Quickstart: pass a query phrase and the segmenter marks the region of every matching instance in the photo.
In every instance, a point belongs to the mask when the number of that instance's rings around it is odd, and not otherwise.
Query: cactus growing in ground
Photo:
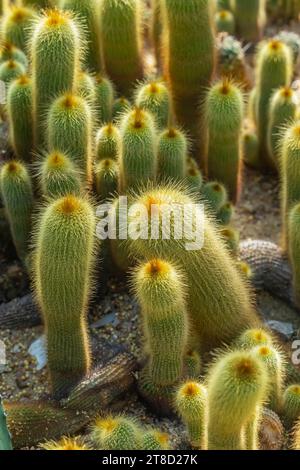
[[[193,158],[188,158],[187,161],[187,170],[185,180],[187,186],[194,195],[198,198],[200,193],[200,191],[203,185],[203,178],[202,174]]]
[[[34,95],[33,96],[33,116],[34,122],[35,144],[37,148],[45,146],[46,142],[46,121],[48,109],[54,98],[63,93],[73,91],[75,84],[76,74],[79,69],[79,62],[82,50],[82,45],[80,32],[70,13],[57,10],[47,10],[41,17],[34,30],[31,43],[32,70]]]
[[[12,446],[11,439],[7,426],[6,419],[6,415],[3,409],[2,404],[1,395],[0,397],[0,451],[7,450],[12,450]]]
[[[259,142],[257,133],[255,129],[251,128],[246,128],[243,132],[242,140],[244,160],[247,165],[254,168],[260,168],[259,149]]]
[[[270,156],[272,157],[277,168],[280,168],[280,156],[281,154],[280,143],[282,136],[282,129],[295,119],[298,103],[297,94],[289,87],[283,87],[276,91],[273,95],[270,101],[268,135],[268,147]]]
[[[280,163],[281,169],[281,199],[282,221],[282,243],[283,249],[287,249],[289,242],[289,216],[292,209],[296,204],[300,203],[300,189],[299,185],[300,169],[300,162],[299,158],[300,154],[300,123],[296,122],[288,128],[285,133],[282,140],[281,155],[281,159]]]
[[[241,138],[242,125],[244,109],[243,102],[243,97],[239,88],[228,80],[225,79],[217,83],[209,90],[206,100],[205,111],[206,116],[208,136],[208,146],[206,160],[207,176],[211,179],[223,183],[227,190],[231,201],[236,202],[239,196],[241,179],[242,151]]]
[[[263,363],[250,352],[246,352],[234,351],[223,356],[214,364],[209,372],[207,389],[208,391],[208,408],[209,412],[208,421],[208,450],[241,450],[245,449],[244,432],[246,427],[254,420],[259,406],[262,405],[267,395],[268,383],[268,379],[267,372]],[[258,434],[258,429],[254,429],[251,434]]]
[[[147,111],[152,113],[156,124],[159,129],[164,129],[168,126],[170,117],[170,100],[168,88],[166,86],[162,81],[153,81],[149,83],[143,84],[137,89],[135,102],[137,106]]]
[[[101,75],[97,75],[96,78],[95,97],[95,101],[96,113],[97,121],[102,125],[109,123],[112,119],[112,111],[114,99],[114,89],[113,85],[109,79]]]
[[[300,418],[300,384],[293,384],[288,387],[285,391],[283,397],[283,413],[284,419],[288,427],[292,427],[295,423],[298,418]]]
[[[266,0],[253,0],[249,1],[241,0],[234,0],[234,5],[233,9],[236,22],[236,27],[238,35],[242,38],[248,42],[256,42],[261,39],[266,21]]]
[[[42,450],[51,451],[86,451],[91,450],[87,445],[80,442],[80,439],[76,438],[64,437],[57,441],[48,441],[43,444],[40,446]]]
[[[227,193],[226,188],[222,185],[216,182],[209,182],[204,185],[202,189],[201,193],[210,210],[214,213],[217,214],[222,207],[224,206],[227,201]]]
[[[95,216],[93,207],[87,200],[70,195],[54,201],[47,206],[41,217],[36,236],[36,244],[34,266],[35,289],[38,302],[42,311],[46,329],[48,364],[52,388],[54,396],[62,396],[67,394],[70,390],[88,371],[90,367],[90,359],[89,346],[86,323],[86,311],[91,288],[91,274],[95,244]]]
[[[300,272],[299,268],[300,242],[300,234],[299,230],[300,226],[300,203],[297,203],[292,209],[289,216],[288,241],[288,251],[290,262],[292,268],[293,280],[293,294],[296,305],[300,306]]]
[[[129,96],[136,81],[143,78],[143,67],[141,53],[142,44],[141,31],[141,3],[134,0],[105,0],[100,3],[100,22],[102,49],[105,70],[116,86],[117,90],[126,96]],[[114,34],[117,30],[119,35]]]
[[[98,24],[98,6],[96,0],[61,0],[59,7],[61,8],[72,11],[76,14],[77,20],[82,26],[87,44],[87,53],[84,61],[87,69],[91,72],[99,72],[102,70],[102,66],[100,46],[100,34]]]
[[[284,86],[289,86],[291,81],[293,72],[292,59],[292,55],[290,49],[283,43],[278,40],[272,39],[262,44],[258,53],[256,69],[256,79],[255,118],[258,131],[258,137],[260,144],[260,165],[262,169],[274,168],[275,166],[268,152],[267,140],[269,111],[270,107],[270,100],[274,91],[278,88]]]
[[[256,347],[263,346],[272,346],[272,338],[268,332],[261,328],[257,328],[255,329],[249,329],[243,332],[237,340],[236,339],[235,346],[243,349],[249,350]]]
[[[123,113],[129,110],[130,106],[130,102],[124,97],[120,97],[114,101],[113,106],[112,113],[114,122],[118,120],[119,120]]]
[[[179,129],[172,127],[162,132],[159,137],[158,144],[158,166],[157,175],[159,181],[166,181],[170,180],[177,181],[182,181],[186,175],[187,167],[186,161],[187,147],[187,140],[184,134]]]
[[[12,5],[6,12],[3,18],[2,23],[2,33],[4,40],[11,43],[20,49],[26,51],[28,47],[28,43],[33,25],[37,18],[36,12],[32,8]]]
[[[118,190],[119,176],[119,168],[118,164],[115,160],[109,159],[103,159],[98,162],[95,167],[95,184],[97,195],[100,197],[101,201],[105,201],[115,194]]]
[[[11,59],[4,62],[0,65],[0,80],[2,81],[8,86],[12,80],[16,79],[27,72],[24,66],[20,63],[15,60]]]
[[[132,419],[123,416],[115,417],[110,417],[110,416],[103,419],[97,419],[92,428],[92,432],[91,437],[98,449],[105,450],[136,450],[140,449],[141,443],[141,434],[140,430],[136,424]]]
[[[26,168],[22,163],[15,161],[10,161],[1,168],[0,180],[1,194],[3,202],[9,222],[13,239],[18,255],[22,261],[25,261],[29,250],[29,239],[31,228],[31,218],[33,207],[33,192],[30,177]]]
[[[40,185],[43,194],[47,197],[57,198],[71,194],[79,196],[81,191],[81,184],[80,173],[68,156],[60,152],[54,151],[44,157],[41,163],[39,171]]]
[[[187,382],[179,388],[176,394],[175,402],[177,411],[180,416],[187,427],[190,443],[193,448],[205,450],[207,446],[207,400],[208,400],[206,388],[202,384],[195,382]]]
[[[213,74],[215,63],[215,44],[213,30],[213,22],[210,0],[192,0],[188,1],[176,0],[166,0],[162,3],[163,9],[165,41],[164,48],[164,71],[170,86],[175,114],[179,123],[191,136],[198,147],[195,151],[198,161],[203,161],[205,141],[203,121],[204,117],[200,105]]]
[[[147,366],[148,373],[154,385],[163,386],[174,385],[180,378],[183,371],[183,358],[187,343],[188,327],[188,320],[184,301],[183,282],[181,275],[173,265],[161,259],[154,259],[138,266],[134,272],[133,279],[133,285],[136,296],[141,306],[143,319],[144,333],[147,343],[146,349],[149,354],[149,362]]]
[[[201,371],[202,363],[200,355],[197,351],[193,350],[189,350],[185,355],[184,360],[184,376],[188,379],[192,380],[193,379],[197,379],[200,375]]]
[[[218,32],[226,32],[231,35],[235,33],[235,18],[233,14],[230,11],[226,10],[220,10],[215,14],[215,18],[216,28]]]
[[[33,149],[33,139],[32,116],[32,83],[30,78],[26,75],[22,75],[16,81],[12,82],[8,90],[7,105],[8,115],[10,126],[10,140],[16,156],[20,159],[27,162],[31,160],[31,153]]]
[[[195,334],[199,340],[197,346],[204,351],[218,345],[222,342],[230,342],[245,329],[257,326],[260,323],[253,308],[249,292],[222,240],[219,236],[215,226],[206,215],[200,212],[193,199],[177,188],[166,186],[162,186],[155,189],[144,191],[132,199],[133,208],[135,203],[141,204],[149,210],[149,215],[153,205],[163,216],[163,211],[166,206],[171,213],[176,214],[175,219],[171,216],[170,235],[167,240],[162,235],[163,227],[159,226],[159,240],[148,239],[128,240],[127,243],[132,254],[138,257],[162,257],[179,265],[185,275],[188,288],[187,293],[188,310]],[[139,222],[147,234],[150,230],[148,214],[137,215],[136,212],[129,215],[129,223]],[[181,237],[175,237],[177,224],[183,228],[183,217],[191,223],[192,228]],[[184,217],[183,208],[187,205],[192,210]],[[204,237],[198,238],[200,227],[204,229]],[[219,293],[216,296],[216,286]]]
[[[92,104],[94,105],[96,97],[96,83],[94,78],[95,77],[90,74],[84,71],[80,70],[78,74],[77,75],[77,83],[75,91],[76,93],[77,94],[81,96]]]
[[[121,181],[121,188],[125,190],[137,188],[138,186],[146,183],[150,180],[154,180],[156,175],[157,165],[156,130],[152,116],[147,112],[139,108],[137,108],[125,114],[120,127],[122,143],[122,147],[120,163]]]
[[[229,202],[227,202],[220,208],[217,214],[217,220],[221,225],[225,226],[229,225],[232,219],[234,213],[234,209],[233,205]]]
[[[120,133],[118,128],[111,123],[109,123],[98,130],[96,137],[96,160],[98,161],[108,159],[110,159],[118,161],[120,156],[121,148],[121,138]]]
[[[143,433],[141,446],[142,450],[170,450],[169,437],[167,434],[154,430],[148,430],[144,434]]]
[[[225,227],[221,229],[220,234],[223,238],[226,246],[229,251],[233,256],[237,256],[238,255],[240,239],[240,233],[236,230],[233,228],[229,227]]]
[[[47,123],[47,129],[48,147],[50,151],[60,151],[67,154],[81,170],[86,176],[89,185],[92,179],[92,110],[90,105],[86,100],[79,96],[71,93],[67,93],[54,101],[49,111]]]
[[[0,52],[0,63],[2,63],[8,60],[13,60],[19,63],[21,63],[27,70],[28,64],[28,60],[24,52],[9,42],[4,42],[1,47]]]

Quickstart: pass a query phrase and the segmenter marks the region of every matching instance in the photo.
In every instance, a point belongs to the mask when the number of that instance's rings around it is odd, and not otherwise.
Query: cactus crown
[[[82,206],[81,205],[81,201],[76,197],[72,195],[68,195],[58,201],[56,207],[56,211],[66,216],[71,216],[72,214],[76,214],[80,212]]]
[[[89,450],[88,446],[85,445],[80,442],[78,438],[74,438],[64,437],[62,439],[56,442],[57,441],[49,441],[41,445],[41,448],[45,450],[61,451],[63,450],[68,451],[78,451]]]

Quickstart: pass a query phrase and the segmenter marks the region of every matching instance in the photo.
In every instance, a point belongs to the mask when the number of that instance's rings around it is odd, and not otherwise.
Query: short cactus
[[[103,450],[119,450],[117,451],[126,450],[140,450],[141,442],[140,430],[133,420],[122,416],[118,417],[110,417],[110,416],[103,419],[99,419],[93,424],[92,429],[91,437],[97,448]]]
[[[259,147],[259,143],[258,136],[256,130],[252,128],[248,128],[243,131],[242,142],[244,159],[245,163],[251,167],[256,168],[260,168]]]
[[[0,80],[5,83],[7,87],[8,87],[11,82],[26,73],[26,70],[24,66],[20,63],[15,60],[11,59],[4,62],[0,65]]]
[[[208,149],[206,159],[207,172],[209,179],[223,183],[227,190],[231,201],[236,202],[239,196],[241,179],[242,151],[241,138],[243,115],[244,111],[243,100],[243,95],[238,87],[226,79],[216,83],[209,91],[207,96],[205,105],[208,136]]]
[[[98,130],[96,137],[96,160],[98,161],[108,159],[119,160],[121,149],[121,138],[120,133],[118,128],[111,123],[109,123]]]
[[[29,252],[29,248],[31,228],[31,219],[33,208],[33,193],[31,181],[29,174],[25,166],[21,163],[17,161],[10,161],[1,168],[0,181],[1,193],[2,199],[9,222],[12,236],[19,257],[24,263]]]
[[[283,413],[284,419],[288,427],[292,427],[295,423],[300,417],[300,384],[293,384],[288,387],[285,391],[283,395]]]
[[[228,250],[233,256],[237,256],[238,255],[240,239],[240,234],[238,231],[231,227],[225,227],[221,229],[220,234],[223,238],[226,246]]]
[[[185,354],[184,361],[184,376],[189,379],[192,380],[192,379],[196,379],[200,376],[202,364],[201,358],[199,353],[195,350],[190,350]]]
[[[96,113],[97,121],[102,125],[109,123],[112,119],[112,111],[114,99],[114,88],[112,82],[107,78],[101,75],[97,75],[96,78],[95,97],[95,101]]]
[[[2,63],[8,60],[13,60],[21,64],[27,69],[28,65],[28,61],[27,57],[23,51],[12,44],[8,42],[4,42],[0,50],[0,63]]]
[[[105,71],[115,84],[118,91],[126,96],[130,96],[132,90],[136,81],[142,79],[143,73],[143,67],[141,53],[142,42],[141,33],[141,3],[134,0],[105,0],[100,3],[100,22],[102,49]],[[117,30],[119,35],[114,34]]]
[[[227,192],[224,186],[216,182],[209,182],[204,185],[202,189],[201,193],[206,203],[208,208],[216,215],[227,202]]]
[[[297,203],[292,209],[289,216],[288,241],[288,253],[292,269],[293,279],[293,292],[294,298],[296,305],[300,306],[300,276],[299,265],[300,243],[299,231],[300,223],[300,203]]]
[[[201,189],[203,186],[203,176],[198,166],[195,161],[191,158],[187,160],[187,170],[185,180],[187,186],[192,194],[194,194],[198,199],[200,194]]]
[[[113,116],[113,120],[114,122],[119,120],[124,113],[130,109],[130,102],[124,97],[120,97],[114,101],[112,111]]]
[[[92,178],[91,174],[92,172],[92,110],[88,101],[79,96],[69,93],[67,93],[54,101],[49,111],[47,123],[47,133],[48,147],[50,151],[60,151],[67,154],[86,176],[87,182],[90,183]]]
[[[66,395],[70,390],[88,371],[90,367],[90,357],[86,323],[86,311],[91,288],[91,274],[95,244],[95,217],[94,210],[90,203],[86,200],[71,195],[56,200],[47,206],[41,217],[36,236],[36,245],[34,267],[35,288],[37,299],[44,317],[47,339],[47,346],[48,364],[53,394],[57,397]]]
[[[118,164],[115,160],[109,159],[103,159],[98,162],[95,167],[95,182],[96,192],[99,197],[101,201],[105,201],[112,197],[117,192],[119,184],[119,168]]]
[[[246,446],[244,439],[244,432],[245,428],[254,418],[258,407],[262,405],[267,395],[268,379],[264,364],[250,352],[243,352],[235,351],[224,355],[218,360],[209,371],[207,391],[208,389],[208,408],[209,412],[208,423],[208,450],[243,450]],[[258,434],[258,428],[254,432]]]
[[[249,1],[239,0],[234,0],[234,6],[233,10],[236,21],[237,34],[238,33],[240,37],[249,42],[256,42],[261,39],[263,31],[266,21],[266,0],[253,0]]]
[[[121,125],[120,132],[121,130],[122,149],[120,162],[121,182],[121,186],[123,190],[133,189],[141,185],[146,183],[150,180],[154,180],[156,175],[157,165],[156,131],[152,115],[138,107],[124,115]]]
[[[92,104],[94,105],[95,104],[96,96],[96,82],[93,75],[81,70],[77,75],[77,77],[76,82],[77,82],[75,91],[76,93],[77,94],[81,96]]]
[[[170,450],[169,437],[167,434],[154,430],[148,430],[144,434],[143,433],[141,446],[142,450]]]
[[[270,102],[268,136],[268,147],[270,156],[272,157],[277,167],[280,168],[280,158],[281,152],[280,143],[284,126],[286,127],[289,123],[295,119],[298,104],[298,100],[295,92],[289,87],[283,87],[276,91],[273,95]]]
[[[193,448],[205,450],[207,446],[207,402],[208,400],[206,388],[201,384],[196,382],[187,382],[179,388],[176,394],[175,402],[177,411],[180,416],[187,427],[190,443]]]
[[[30,37],[31,31],[35,22],[37,18],[36,13],[33,8],[14,5],[13,4],[6,12],[3,18],[2,25],[2,33],[5,41],[9,42],[20,49],[26,52],[28,45],[28,41]]]
[[[82,183],[81,185],[80,173],[68,156],[60,152],[54,151],[44,157],[41,163],[39,170],[40,187],[43,195],[49,198],[57,198],[72,194],[79,196],[81,191]]]
[[[272,338],[269,333],[265,330],[261,328],[257,328],[255,329],[249,329],[243,332],[240,336],[235,343],[236,347],[244,349],[249,350],[256,347],[263,346],[272,346]]]
[[[81,443],[79,439],[77,438],[64,437],[57,441],[48,441],[43,444],[40,446],[42,450],[51,451],[83,451],[92,450],[85,444]]]
[[[17,80],[13,81],[8,91],[7,104],[7,108],[10,127],[10,140],[16,156],[21,160],[29,162],[31,159],[31,153],[33,149],[33,139],[32,116],[32,83],[30,78],[26,75],[22,75]]]
[[[69,92],[74,89],[76,76],[78,70],[82,47],[80,32],[70,13],[57,10],[47,10],[41,17],[34,30],[31,45],[33,88],[34,92],[33,99],[34,134],[35,140],[35,144],[38,149],[43,149],[46,143],[46,119],[48,110],[54,98],[65,92]]]
[[[167,181],[171,180],[176,181],[182,181],[186,175],[187,167],[186,157],[187,151],[187,140],[184,134],[179,129],[172,127],[163,131],[160,135],[158,141],[158,164],[157,175],[159,181]]]
[[[168,126],[170,117],[170,100],[168,88],[166,86],[162,81],[152,81],[152,82],[144,84],[139,87],[136,92],[136,97],[135,102],[137,106],[149,112],[153,115],[156,124],[159,129],[164,129]]]
[[[215,18],[216,28],[218,32],[226,32],[231,35],[235,33],[235,18],[233,14],[230,11],[226,10],[220,10],[215,14]]]
[[[217,220],[221,225],[225,226],[229,225],[231,221],[234,214],[234,209],[233,205],[229,202],[228,202],[223,205],[222,206],[217,213]]]

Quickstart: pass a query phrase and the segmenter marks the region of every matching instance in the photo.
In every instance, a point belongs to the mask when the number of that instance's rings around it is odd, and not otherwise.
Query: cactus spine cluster
[[[48,364],[52,388],[54,396],[61,396],[67,394],[70,390],[88,371],[90,367],[90,357],[86,323],[86,311],[91,288],[91,271],[93,263],[94,249],[95,216],[93,207],[84,199],[73,196],[65,196],[47,206],[41,217],[36,238],[36,245],[34,266],[35,286],[37,298],[44,318],[47,338],[47,346]]]
[[[224,184],[232,201],[236,202],[239,195],[241,174],[242,154],[241,136],[243,116],[243,97],[241,91],[232,83],[226,79],[212,86],[209,92],[206,101],[206,117],[208,136],[208,148],[206,160],[207,173],[209,178]]]
[[[37,17],[36,13],[32,8],[27,7],[12,5],[6,12],[2,21],[2,33],[4,40],[13,44],[21,50],[26,51],[28,47],[28,43],[33,25]]]
[[[133,86],[136,81],[142,79],[143,73],[143,67],[141,53],[142,42],[141,33],[141,3],[134,0],[105,0],[100,3],[100,23],[102,46],[102,51],[105,71],[115,84],[118,91],[126,96],[130,95]],[[118,31],[117,35],[114,33]]]

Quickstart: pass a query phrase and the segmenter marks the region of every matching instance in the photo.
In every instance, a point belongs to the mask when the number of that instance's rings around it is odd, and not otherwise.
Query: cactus
[[[226,246],[229,251],[233,256],[237,256],[238,255],[240,239],[240,235],[238,231],[230,227],[226,227],[221,229],[220,234],[223,238]]]
[[[187,428],[189,436],[189,442],[194,449],[200,449],[205,450],[207,446],[207,400],[208,400],[206,388],[202,384],[195,382],[187,382],[178,389],[175,400],[176,404],[176,408],[179,414]]]
[[[86,323],[86,311],[91,288],[91,271],[93,263],[94,249],[95,217],[93,208],[88,201],[71,195],[57,200],[47,206],[41,217],[36,237],[36,245],[34,265],[35,288],[37,299],[44,317],[47,339],[47,346],[48,364],[52,388],[54,396],[62,396],[68,394],[71,388],[83,378],[90,368],[90,357]]]
[[[288,387],[285,391],[283,395],[283,414],[285,422],[288,427],[292,427],[295,423],[300,417],[300,384],[293,384]]]
[[[22,75],[26,73],[24,66],[20,63],[12,59],[11,59],[4,62],[0,65],[0,80],[2,81],[8,86],[12,80],[16,79]]]
[[[284,43],[289,47],[290,47],[293,57],[293,61],[296,66],[297,63],[299,58],[300,52],[300,35],[291,31],[280,31],[280,33],[275,38]]]
[[[191,380],[192,379],[197,379],[200,375],[202,363],[201,358],[198,352],[194,350],[190,350],[185,354],[184,361],[184,373],[185,377]]]
[[[119,97],[121,98],[116,99],[113,104],[112,115],[113,113],[113,120],[114,122],[119,120],[123,113],[129,110],[130,106],[130,102],[124,97]]]
[[[168,89],[164,83],[160,81],[153,81],[149,83],[143,84],[137,89],[135,102],[137,107],[144,109],[152,114],[155,120],[156,125],[160,130],[164,129],[168,126],[169,122],[170,114],[170,100],[169,93]]]
[[[296,305],[300,306],[300,277],[299,264],[300,242],[299,234],[300,212],[300,203],[297,203],[292,209],[289,216],[289,223],[288,236],[289,242],[288,247],[288,251],[290,262],[292,268],[293,280],[293,294]]]
[[[40,185],[43,195],[50,198],[57,198],[72,194],[79,196],[81,191],[81,186],[80,174],[68,156],[60,152],[54,151],[44,157],[40,166],[39,173]]]
[[[46,121],[48,109],[54,98],[65,92],[69,92],[73,90],[75,85],[76,74],[79,69],[79,61],[81,56],[82,48],[80,32],[72,18],[71,13],[57,10],[47,10],[41,17],[34,30],[31,45],[33,88],[34,92],[33,99],[33,112],[34,122],[35,144],[37,148],[43,148],[46,143]]]
[[[293,450],[300,450],[300,421],[299,419],[295,426],[293,434]]]
[[[92,450],[85,444],[81,443],[79,438],[76,438],[64,437],[58,441],[48,441],[43,444],[40,446],[42,450],[51,451],[85,451]]]
[[[158,144],[158,172],[157,176],[160,181],[166,181],[170,180],[177,181],[183,180],[186,174],[187,169],[186,168],[187,140],[184,134],[179,129],[172,127],[162,132],[159,137]]]
[[[109,79],[104,77],[100,75],[96,75],[96,84],[95,93],[96,101],[95,99],[96,109],[96,114],[98,122],[102,125],[108,123],[112,120],[112,111],[114,99],[114,89],[113,85]]]
[[[12,60],[17,62],[23,65],[26,70],[28,66],[28,60],[26,56],[23,51],[12,44],[8,42],[4,42],[0,50],[0,63],[6,62],[8,60]]]
[[[21,260],[25,261],[29,248],[29,239],[31,228],[31,218],[33,207],[33,192],[30,177],[26,168],[22,163],[15,161],[10,161],[1,168],[0,181],[1,193],[3,202],[9,222],[11,232],[18,255]]]
[[[256,80],[257,84],[255,101],[256,113],[256,120],[258,132],[258,137],[260,144],[260,164],[262,169],[274,168],[275,166],[268,152],[267,143],[268,120],[270,105],[270,100],[274,91],[280,87],[285,86],[289,86],[292,78],[293,69],[292,64],[292,55],[290,49],[280,41],[274,39],[263,43],[258,53],[256,71]]]
[[[118,164],[115,160],[109,159],[100,160],[96,165],[95,170],[95,185],[97,194],[100,198],[101,201],[106,201],[110,197],[116,193],[118,189],[119,175],[119,168]]]
[[[34,23],[37,18],[36,12],[32,8],[20,6],[11,6],[6,12],[3,18],[2,23],[2,34],[5,41],[10,43],[22,50],[26,52],[28,47],[28,43]]]
[[[77,75],[77,79],[76,94],[79,95],[85,99],[90,103],[94,105],[96,98],[96,83],[94,77],[90,74],[86,72],[81,70]]]
[[[195,334],[198,339],[198,349],[209,350],[223,342],[227,342],[232,340],[245,329],[258,326],[259,322],[252,306],[251,297],[247,288],[217,232],[215,226],[206,215],[201,213],[191,197],[187,196],[183,191],[173,187],[164,186],[151,190],[146,190],[132,199],[132,205],[140,204],[149,210],[154,206],[156,211],[163,211],[167,204],[168,212],[176,214],[175,219],[171,216],[170,231],[167,241],[162,235],[156,240],[140,238],[136,240],[128,239],[127,243],[132,254],[137,257],[163,257],[181,267],[185,275],[188,288],[186,293],[188,305],[188,310]],[[138,214],[130,212],[129,223],[134,224],[138,222],[143,229],[143,233],[150,233],[148,214]],[[188,230],[178,239],[176,228],[183,227],[183,208],[186,204],[190,209],[190,213],[185,217],[185,221],[190,221],[195,231]],[[204,230],[203,237],[198,238],[200,227]],[[217,285],[219,294],[215,296]],[[163,229],[160,224],[160,235]]]
[[[208,147],[206,160],[208,178],[223,183],[227,190],[230,200],[234,202],[238,200],[240,189],[242,155],[241,136],[244,107],[243,104],[243,97],[240,89],[228,80],[224,79],[213,86],[209,91],[206,99],[205,112],[206,116],[208,135]]]
[[[100,34],[98,24],[98,12],[97,10],[98,6],[96,0],[62,0],[60,6],[61,9],[70,10],[75,13],[85,35],[85,40],[88,45],[86,56],[84,61],[87,69],[91,72],[99,72],[102,70],[102,66],[100,46]]]
[[[226,204],[227,200],[227,193],[226,188],[222,185],[216,182],[209,182],[204,185],[201,192],[204,199],[207,204],[207,206],[213,213],[217,214],[222,207]]]
[[[287,249],[289,242],[289,214],[293,207],[300,202],[300,188],[298,182],[299,182],[300,172],[299,158],[300,154],[300,125],[297,121],[287,129],[282,139],[281,156],[281,199],[282,221],[282,245],[284,249]]]
[[[291,121],[295,119],[298,104],[298,100],[295,92],[289,87],[283,87],[276,91],[273,95],[270,101],[268,135],[268,147],[270,156],[272,157],[278,169],[280,166],[280,156],[281,154],[280,143],[282,136],[282,129]]]
[[[47,125],[48,147],[50,151],[60,151],[67,154],[86,176],[87,182],[90,183],[92,178],[92,121],[92,111],[88,102],[81,97],[70,93],[67,93],[54,101],[49,111]]]
[[[142,78],[143,74],[143,67],[141,53],[142,44],[141,31],[141,3],[134,0],[105,0],[100,3],[100,23],[103,59],[105,70],[116,86],[120,93],[129,96],[136,81]],[[119,35],[114,34],[117,30]]]
[[[120,128],[122,143],[122,149],[120,162],[121,180],[121,186],[123,190],[134,189],[150,180],[155,180],[157,163],[156,138],[155,128],[152,116],[146,111],[137,108],[124,115]]]
[[[154,50],[156,61],[157,66],[160,67],[161,63],[162,48],[163,26],[161,7],[161,0],[151,0],[152,11],[151,20],[151,35],[152,43],[154,47]]]
[[[229,202],[227,202],[220,208],[217,214],[217,220],[221,225],[226,226],[230,223],[234,214],[234,209],[233,205]]]
[[[272,346],[272,338],[268,332],[261,328],[254,329],[249,329],[243,332],[240,336],[236,341],[235,345],[239,348],[246,349],[244,350],[249,350],[256,347],[263,346]]]
[[[1,395],[0,398],[0,449],[1,451],[6,450],[12,450],[12,448],[11,437],[7,428],[6,417],[6,415],[3,409],[2,404]]]
[[[259,142],[256,130],[250,128],[244,130],[242,138],[243,150],[244,159],[245,163],[251,167],[256,168],[260,168],[259,149]]]
[[[92,428],[92,432],[91,436],[98,449],[105,450],[136,450],[140,449],[141,443],[140,431],[134,420],[122,416],[114,417],[109,416],[103,419],[97,419]]]
[[[236,27],[238,35],[248,42],[256,42],[261,39],[266,21],[266,0],[253,0],[249,1],[239,0],[234,0],[234,6],[233,10],[236,21]]]
[[[18,158],[27,162],[31,160],[31,154],[33,147],[32,109],[32,83],[30,78],[26,75],[22,75],[10,85],[8,92],[7,103],[8,116],[10,125],[10,140],[15,153]]]
[[[198,198],[200,194],[200,191],[203,185],[203,177],[201,171],[200,171],[198,166],[194,160],[195,159],[189,158],[187,160],[187,171],[185,180],[187,185],[187,186],[193,195],[194,193],[197,198]]]
[[[183,2],[179,0],[163,0],[164,31],[166,36],[164,48],[164,71],[168,81],[173,100],[175,114],[179,124],[189,133],[196,144],[194,152],[199,162],[203,161],[205,143],[204,128],[204,117],[200,105],[213,75],[215,64],[215,47],[212,12],[210,0],[192,0]]]
[[[277,411],[281,411],[282,401],[283,384],[285,376],[285,369],[282,354],[278,349],[272,346],[264,345],[254,348],[253,352],[255,356],[261,360],[265,365],[269,376],[269,380],[270,384],[268,402],[272,410]]]
[[[233,14],[230,11],[226,10],[220,10],[222,11],[218,11],[215,15],[215,18],[216,28],[218,32],[226,32],[232,36],[235,32],[235,18]]]
[[[111,123],[104,126],[98,130],[96,137],[96,160],[98,161],[108,159],[119,160],[121,149],[121,138],[120,133],[118,128]]]
[[[159,432],[155,430],[149,430],[143,434],[142,438],[142,442],[141,446],[142,450],[170,450],[169,437],[167,434]]]
[[[250,88],[251,85],[249,80],[247,67],[245,57],[245,52],[240,41],[238,41],[235,37],[225,34],[220,34],[217,39],[218,61],[218,75],[221,77],[234,78],[237,83],[241,83],[245,88]]]
[[[148,372],[154,384],[162,386],[175,384],[181,376],[183,371],[183,357],[187,342],[188,326],[188,321],[184,301],[183,286],[183,282],[180,274],[173,265],[161,259],[154,259],[144,264],[139,265],[134,272],[133,279],[133,284],[136,296],[141,306],[143,319],[145,337],[147,342],[147,349],[149,356]]]
[[[234,351],[223,356],[215,363],[209,372],[207,389],[208,391],[208,408],[209,412],[208,423],[208,450],[244,450],[246,445],[243,434],[246,426],[253,422],[254,417],[257,412],[258,407],[262,405],[267,395],[268,379],[264,364],[250,352],[246,352]],[[258,433],[258,429],[252,431],[252,435]]]

